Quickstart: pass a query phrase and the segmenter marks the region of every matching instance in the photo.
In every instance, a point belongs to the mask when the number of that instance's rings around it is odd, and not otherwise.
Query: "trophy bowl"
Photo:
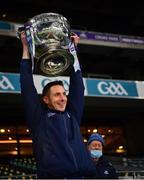
[[[27,39],[29,38],[29,34],[31,34],[34,47],[35,50],[34,57],[35,70],[39,73],[45,76],[58,76],[64,74],[74,62],[74,59],[72,55],[69,51],[69,45],[71,41],[70,37],[71,33],[70,28],[70,24],[66,18],[63,15],[55,13],[44,13],[35,16],[28,21],[25,25],[26,29],[26,33]]]

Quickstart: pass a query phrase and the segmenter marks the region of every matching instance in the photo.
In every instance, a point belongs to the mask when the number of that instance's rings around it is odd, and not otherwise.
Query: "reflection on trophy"
[[[69,45],[71,41],[70,38],[71,33],[70,29],[70,25],[67,19],[63,16],[59,14],[55,13],[45,13],[43,14],[37,15],[32,18],[25,24],[24,28],[26,32],[27,39],[29,46],[30,51],[34,58],[35,63],[34,68],[41,74],[47,76],[57,76],[63,74],[64,74],[73,63],[74,61],[73,57],[69,51]]]

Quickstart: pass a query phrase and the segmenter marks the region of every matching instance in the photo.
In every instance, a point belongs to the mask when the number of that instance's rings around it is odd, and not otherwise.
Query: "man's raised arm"
[[[79,37],[75,34],[74,35],[70,37],[73,38],[73,42],[70,46],[70,51],[74,58],[74,63],[70,73],[70,78],[69,95],[68,108],[69,108],[71,112],[73,112],[79,124],[80,124],[83,112],[84,104],[84,86],[82,76],[81,70],[77,55],[76,47],[79,41]]]

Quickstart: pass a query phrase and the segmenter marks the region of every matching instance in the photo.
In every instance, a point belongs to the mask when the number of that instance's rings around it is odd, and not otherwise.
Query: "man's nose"
[[[66,98],[66,96],[62,94],[61,95],[61,100],[65,100]]]
[[[97,146],[94,147],[96,151],[97,150],[100,148]]]

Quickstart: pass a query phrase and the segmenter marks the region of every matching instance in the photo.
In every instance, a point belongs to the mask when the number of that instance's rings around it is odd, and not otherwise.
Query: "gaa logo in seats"
[[[101,81],[103,82],[99,82],[97,86],[98,89],[101,94],[108,95],[118,95],[123,96],[121,95],[127,96],[128,94],[124,87],[119,83],[117,82],[107,82]]]
[[[0,79],[0,90],[14,90],[15,89],[11,82],[10,81],[6,76],[1,76]]]

